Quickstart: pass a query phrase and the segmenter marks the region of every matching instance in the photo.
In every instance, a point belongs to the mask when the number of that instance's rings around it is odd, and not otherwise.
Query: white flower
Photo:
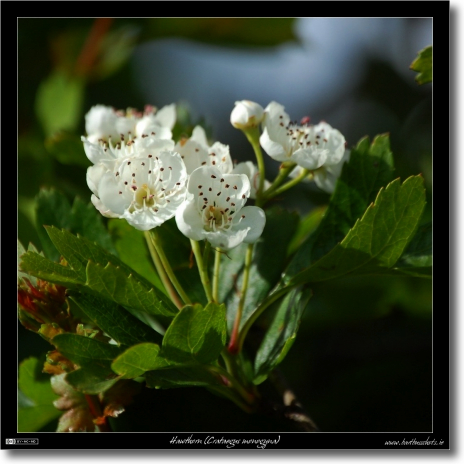
[[[250,184],[248,178],[242,174],[222,174],[218,167],[205,167],[197,168],[191,175],[188,182],[188,195],[187,199],[176,212],[176,223],[182,233],[193,240],[206,240],[216,247],[226,250],[236,247],[242,242],[253,243],[260,237],[265,224],[265,212],[260,208],[252,206],[244,207],[250,192]]]
[[[313,180],[320,189],[330,194],[334,192],[337,181],[341,174],[344,163],[350,160],[350,150],[346,150],[341,160],[338,164],[330,166],[323,166],[311,172],[302,182],[309,182]],[[297,165],[290,174],[289,176],[294,178],[301,174],[303,168]]]
[[[350,150],[346,150],[342,158],[338,164],[329,166],[323,166],[313,172],[315,184],[322,190],[328,193],[333,193],[337,181],[341,174],[343,166],[345,162],[349,161],[350,155]]]
[[[149,136],[143,136],[139,138],[126,140],[122,136],[113,143],[113,139],[111,137],[108,143],[104,142],[94,143],[90,142],[86,137],[82,136],[81,139],[84,144],[84,150],[89,160],[94,164],[103,163],[112,167],[111,162],[137,155],[137,154],[148,155],[150,150],[157,150],[161,149],[170,150],[174,150],[174,141],[167,139],[160,139],[154,134]]]
[[[345,147],[345,139],[341,133],[324,122],[314,125],[300,125],[291,122],[283,106],[275,102],[271,102],[266,108],[263,124],[263,132],[260,138],[261,145],[268,155],[280,162],[288,161],[293,162],[306,169],[313,170],[323,165],[329,166],[338,164],[343,155]]]
[[[91,108],[85,116],[85,127],[89,142],[94,143],[102,139],[106,139],[110,136],[115,138],[119,135],[116,128],[116,122],[118,118],[115,110],[110,107],[102,105],[96,105]]]
[[[209,146],[204,129],[200,126],[195,126],[191,138],[183,138],[175,145],[175,149],[181,156],[187,168],[187,172],[190,174],[199,167],[204,166],[213,166],[217,168],[223,173],[230,173],[234,167],[230,156],[229,147],[219,142],[215,142],[212,146]]]
[[[232,173],[239,174],[245,174],[248,178],[250,182],[250,199],[256,199],[256,194],[259,187],[259,183],[260,177],[259,171],[257,167],[254,163],[250,161],[246,161],[237,164],[233,169]],[[265,180],[263,189],[264,191],[269,188],[271,184],[269,181]]]
[[[138,136],[155,135],[159,138],[168,139],[172,138],[172,134],[171,130],[175,124],[176,116],[175,104],[171,104],[164,107],[158,111],[154,107],[147,105],[143,114],[134,108],[129,108],[125,111],[119,110],[117,111],[110,107],[102,105],[97,105],[91,108],[85,117],[86,123],[87,140],[91,143],[104,142],[108,142],[112,139],[114,145],[121,139],[134,139]]]
[[[138,141],[130,146],[130,155],[96,164],[88,168],[87,175],[87,183],[93,194],[91,198],[93,204],[104,216],[109,217],[126,219],[131,225],[140,230],[148,230],[158,226],[175,215],[177,209],[185,199],[187,192],[186,188],[187,174],[185,166],[179,154],[164,147],[173,141],[150,138]]]
[[[230,118],[231,123],[235,128],[242,129],[246,129],[258,126],[262,121],[264,116],[264,110],[262,106],[257,103],[247,100],[240,101],[236,101],[235,106],[231,113]]]

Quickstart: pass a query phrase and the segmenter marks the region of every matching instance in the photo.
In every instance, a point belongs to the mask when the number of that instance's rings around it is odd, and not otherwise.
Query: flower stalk
[[[154,247],[161,263],[170,281],[182,299],[184,303],[189,305],[192,304],[190,299],[182,287],[174,273],[166,256],[164,252],[163,248],[159,242],[159,237],[156,230],[152,230],[150,234],[151,240]]]
[[[207,267],[207,263],[203,259],[199,242],[192,239],[190,240],[192,248],[194,253],[202,284],[209,303],[211,303],[215,301],[212,293],[211,284],[208,273]],[[209,242],[205,242],[210,246]]]

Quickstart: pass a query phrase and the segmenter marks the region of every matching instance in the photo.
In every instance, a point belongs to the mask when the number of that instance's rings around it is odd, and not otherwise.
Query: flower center
[[[149,207],[154,207],[156,200],[156,190],[151,188],[145,183],[137,188],[135,195],[135,203],[138,208],[143,208],[144,206]]]
[[[214,206],[210,205],[210,206],[206,208],[203,212],[203,219],[205,226],[205,230],[210,231],[216,231],[217,229],[221,229],[224,225],[228,224],[228,213],[224,209]]]

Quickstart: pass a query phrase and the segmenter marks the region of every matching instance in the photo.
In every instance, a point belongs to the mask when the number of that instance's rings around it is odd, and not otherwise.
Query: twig
[[[278,393],[281,395],[284,406],[279,405],[275,405],[278,412],[282,414],[286,418],[294,422],[297,427],[306,432],[315,432],[319,430],[316,425],[308,415],[303,406],[299,401],[281,372],[279,369],[274,369],[269,376],[269,378],[274,385]]]

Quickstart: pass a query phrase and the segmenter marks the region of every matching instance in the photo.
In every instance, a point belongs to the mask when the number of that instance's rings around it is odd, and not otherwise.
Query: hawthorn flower
[[[323,166],[309,173],[307,177],[303,181],[309,182],[313,180],[320,189],[330,194],[334,192],[337,181],[341,174],[344,163],[350,160],[350,150],[346,150],[341,160],[338,164],[330,166]],[[297,177],[301,173],[303,168],[297,165],[290,174],[290,177]]]
[[[185,164],[189,174],[199,167],[204,166],[213,166],[217,168],[223,173],[230,173],[234,167],[230,156],[229,147],[219,142],[215,142],[212,146],[209,146],[204,129],[200,126],[195,126],[191,138],[183,138],[175,145],[175,149],[181,156]]]
[[[250,182],[250,199],[256,199],[256,196],[259,185],[260,176],[259,171],[255,163],[249,161],[237,163],[232,172],[232,173],[237,174],[245,174],[248,178]],[[264,183],[264,191],[269,188],[271,184],[269,181],[265,180]]]
[[[235,106],[231,113],[230,118],[231,124],[236,128],[244,130],[249,128],[256,127],[262,122],[264,115],[264,110],[260,104],[247,100],[243,100],[241,101],[236,101]]]
[[[185,166],[179,154],[172,150],[173,141],[161,140],[149,137],[144,139],[136,140],[129,148],[125,147],[125,156],[118,159],[106,160],[88,168],[87,175],[87,183],[93,193],[91,201],[101,214],[107,217],[126,219],[131,225],[140,230],[149,230],[160,225],[175,215],[177,209],[185,199],[187,175]]]
[[[316,125],[299,125],[291,121],[283,106],[275,102],[271,102],[266,108],[263,123],[263,132],[260,138],[261,145],[268,155],[280,162],[288,161],[293,162],[306,169],[315,170],[323,165],[330,166],[338,164],[343,156],[345,148],[345,137],[339,132],[324,121]]]
[[[226,250],[236,247],[242,242],[253,243],[261,236],[265,223],[265,215],[263,209],[252,206],[244,206],[250,194],[250,183],[246,175],[240,174],[223,174],[216,166],[205,166],[197,169],[191,174],[188,183],[188,195],[186,200],[179,208],[176,213],[176,222],[180,231],[189,238],[195,240],[206,240],[216,247]]]
[[[172,129],[175,123],[176,117],[176,112],[175,105],[171,104],[164,107],[157,112],[154,106],[146,105],[144,114],[132,108],[128,108],[126,111],[116,110],[111,107],[103,105],[97,105],[91,108],[85,116],[85,125],[87,136],[86,140],[91,143],[105,142],[107,143],[112,139],[113,143],[117,143],[120,137],[129,138],[135,138],[138,136],[155,135],[159,138],[168,139],[172,138]]]

